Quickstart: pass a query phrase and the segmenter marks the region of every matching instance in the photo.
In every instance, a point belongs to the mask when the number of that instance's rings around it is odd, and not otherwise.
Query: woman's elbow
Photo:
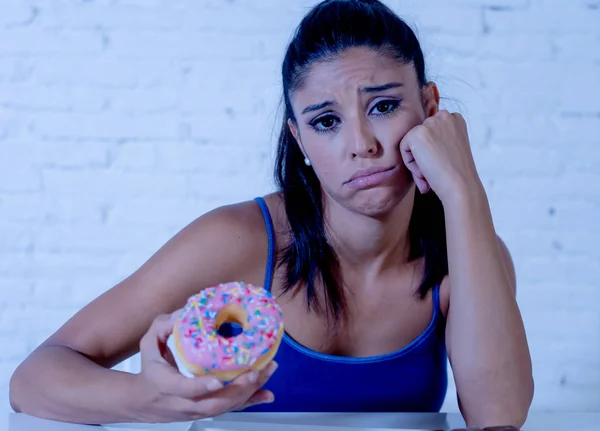
[[[535,390],[535,385],[533,376],[530,376],[527,380],[524,390],[523,396],[520,402],[520,406],[518,408],[517,425],[514,425],[518,428],[521,428],[525,423],[529,414],[530,408],[533,401]]]
[[[33,415],[37,415],[39,406],[40,393],[42,389],[38,378],[37,365],[32,357],[35,354],[33,353],[28,357],[16,368],[11,377],[9,383],[9,404],[13,411],[17,413],[24,413]],[[34,372],[36,375],[32,375]]]
[[[459,402],[459,407],[468,427],[475,428],[510,426],[521,429],[527,421],[534,394],[534,381],[532,376],[528,381],[516,388],[512,394],[505,394],[500,397],[496,397],[492,396],[484,405],[480,404],[471,408],[467,408]]]
[[[9,382],[9,400],[10,406],[14,412],[21,413],[23,408],[22,404],[22,400],[28,398],[23,396],[23,390],[25,386],[23,383],[24,379],[22,375],[23,373],[22,366],[19,366],[13,373]]]
[[[512,396],[512,400],[507,400],[505,417],[507,417],[508,423],[502,424],[497,424],[495,425],[512,426],[518,429],[523,427],[527,420],[534,395],[534,381],[532,376],[519,388],[517,388],[517,392]]]

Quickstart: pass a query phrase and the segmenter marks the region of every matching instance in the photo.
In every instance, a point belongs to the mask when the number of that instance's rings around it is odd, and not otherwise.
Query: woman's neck
[[[342,266],[353,269],[371,277],[380,274],[391,267],[397,267],[399,263],[408,262],[410,247],[409,226],[414,200],[414,192],[410,191],[391,212],[382,217],[371,217],[353,212],[341,206],[329,198],[325,203],[326,212],[325,221],[328,235]]]

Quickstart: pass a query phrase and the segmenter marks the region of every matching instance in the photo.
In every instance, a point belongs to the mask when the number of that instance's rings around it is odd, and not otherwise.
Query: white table
[[[414,413],[392,414],[291,414],[231,413],[213,419],[189,423],[157,424],[113,424],[101,427],[71,424],[44,420],[22,414],[9,413],[0,418],[0,431],[99,431],[103,430],[110,431],[144,430],[149,431],[312,431],[353,431],[432,430],[448,430],[464,427],[464,422],[458,414],[428,414]],[[600,412],[598,413],[532,413],[521,431],[600,431]]]

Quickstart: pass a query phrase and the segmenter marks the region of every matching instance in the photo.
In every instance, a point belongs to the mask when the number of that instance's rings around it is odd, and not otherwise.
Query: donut
[[[176,317],[173,328],[174,346],[181,363],[193,376],[213,375],[223,382],[227,382],[250,370],[261,370],[273,359],[279,347],[284,332],[283,313],[272,295],[262,287],[240,282],[229,282],[206,288],[189,298],[181,311]],[[241,333],[233,336],[223,336],[219,330],[225,323],[236,324],[241,327]]]

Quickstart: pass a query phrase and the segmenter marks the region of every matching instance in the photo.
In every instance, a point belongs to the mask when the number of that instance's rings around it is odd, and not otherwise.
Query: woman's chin
[[[412,205],[412,193],[409,197],[409,192],[414,189],[409,183],[404,187],[400,189],[397,185],[393,187],[389,186],[382,186],[356,191],[350,200],[349,205],[354,211],[365,215],[374,217],[384,215],[393,211],[406,199],[410,199]]]

